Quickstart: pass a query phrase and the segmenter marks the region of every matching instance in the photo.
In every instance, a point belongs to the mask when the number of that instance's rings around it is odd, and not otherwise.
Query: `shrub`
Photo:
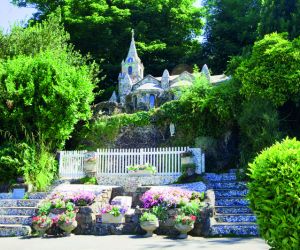
[[[300,142],[295,139],[286,139],[281,143],[277,143],[271,147],[263,151],[260,155],[256,157],[254,161],[250,166],[250,171],[249,196],[251,207],[256,214],[261,236],[267,241],[269,245],[275,249],[295,250],[300,248],[300,229],[299,231],[300,220]]]
[[[14,178],[18,175],[24,175],[26,182],[32,184],[36,190],[40,191],[44,191],[52,182],[56,175],[57,167],[57,163],[54,156],[48,152],[46,146],[42,143],[38,144],[33,141],[29,143],[22,142],[16,143],[16,142],[8,144],[0,149],[0,163],[1,167],[0,174],[3,170],[4,174],[0,176],[0,181],[7,181]]]

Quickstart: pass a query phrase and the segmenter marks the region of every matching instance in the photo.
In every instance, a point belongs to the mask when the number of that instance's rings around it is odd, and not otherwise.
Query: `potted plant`
[[[49,217],[45,215],[40,215],[42,216],[36,216],[32,218],[32,225],[34,229],[38,232],[40,236],[44,236],[45,232],[52,226],[52,219]]]
[[[181,162],[182,166],[184,164],[193,164],[193,155],[192,151],[187,151],[183,153],[181,153],[180,157],[181,155]]]
[[[84,154],[84,171],[87,175],[89,177],[93,177],[95,175],[96,171],[96,166],[97,160],[96,153],[94,152],[88,152]]]
[[[149,176],[156,173],[157,171],[156,167],[151,165],[152,164],[147,163],[145,164],[136,165],[128,166],[127,168],[130,175],[135,176]]]
[[[58,221],[58,226],[64,231],[66,235],[70,235],[73,230],[77,227],[76,214],[74,211],[68,211],[65,213],[60,215]]]
[[[147,237],[152,237],[153,235],[153,231],[157,229],[159,225],[158,219],[155,215],[151,213],[145,212],[140,218],[140,224],[141,228],[147,232],[144,236]]]
[[[125,214],[127,210],[127,209],[120,206],[114,205],[107,205],[106,207],[101,210],[102,218],[102,223],[124,223],[125,221],[124,213]]]
[[[180,239],[186,239],[187,237],[187,233],[193,229],[194,228],[194,224],[196,220],[196,216],[193,215],[187,216],[184,214],[180,214],[182,215],[177,215],[175,218],[175,227],[180,233],[181,234],[177,237]]]

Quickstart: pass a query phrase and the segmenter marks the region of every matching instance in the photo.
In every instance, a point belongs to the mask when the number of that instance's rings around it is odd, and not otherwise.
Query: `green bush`
[[[43,143],[39,144],[32,142],[30,144],[23,142],[16,143],[11,143],[1,148],[0,149],[0,182],[9,182],[9,180],[15,179],[18,175],[26,177],[25,178],[26,183],[33,185],[35,190],[44,191],[51,183],[56,176],[57,168],[57,162],[54,156],[47,151],[47,149]]]
[[[257,217],[257,222],[259,226],[261,236],[267,241],[269,245],[275,249],[282,250],[298,250],[300,245],[300,156],[300,142],[295,139],[286,139],[281,143],[277,143],[271,147],[263,151],[260,155],[256,157],[254,161],[250,166],[250,170],[249,197],[251,206]]]

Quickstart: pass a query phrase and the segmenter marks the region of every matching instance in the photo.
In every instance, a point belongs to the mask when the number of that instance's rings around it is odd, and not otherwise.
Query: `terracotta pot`
[[[118,216],[114,216],[110,214],[105,213],[107,214],[102,214],[102,223],[115,223],[120,224],[118,223],[123,223],[125,222],[125,218],[123,214],[122,214]]]
[[[75,220],[69,223],[59,223],[59,227],[64,231],[66,235],[70,235],[73,230],[77,227],[77,221]]]
[[[153,231],[157,229],[159,227],[159,223],[157,219],[156,221],[146,221],[140,222],[140,224],[141,228],[147,232],[144,236],[145,237],[152,237],[153,235]]]
[[[195,224],[189,225],[179,224],[175,224],[175,228],[180,232],[180,235],[177,237],[180,239],[186,239],[188,237],[187,233],[191,231],[192,229],[193,231],[194,225]]]

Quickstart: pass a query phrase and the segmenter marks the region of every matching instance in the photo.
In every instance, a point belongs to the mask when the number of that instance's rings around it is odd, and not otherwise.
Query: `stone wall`
[[[178,179],[179,175],[154,175],[143,177],[135,177],[127,175],[122,174],[118,175],[119,174],[115,174],[113,175],[101,175],[97,176],[97,181],[99,185],[112,185],[124,187],[126,191],[126,189],[135,191],[137,187],[142,186],[152,186],[163,185],[173,183]]]
[[[77,228],[74,231],[75,234],[84,235],[90,235],[95,234],[96,228],[96,216],[101,210],[105,206],[110,203],[110,202],[114,197],[124,193],[122,188],[118,187],[114,187],[116,188],[109,188],[105,190],[99,195],[96,196],[95,201],[91,206],[78,207],[79,210],[76,217],[78,224]]]
[[[138,127],[132,126],[123,127],[121,130],[114,143],[116,148],[142,148],[157,147],[166,141],[168,131],[165,129],[161,129],[153,125],[149,125],[149,126]]]

